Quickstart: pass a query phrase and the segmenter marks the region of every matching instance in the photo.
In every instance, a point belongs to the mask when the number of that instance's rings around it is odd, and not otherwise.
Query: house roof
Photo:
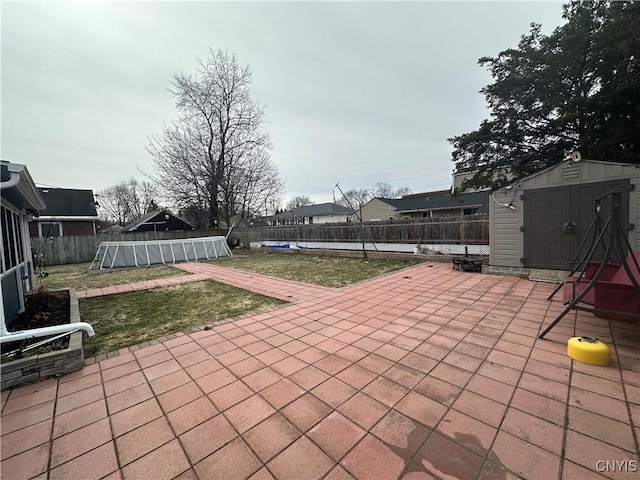
[[[148,222],[155,217],[161,214],[164,215],[169,215],[183,222],[188,225],[192,228],[196,228],[190,223],[174,214],[168,209],[162,209],[150,212],[144,215],[138,219],[128,224],[123,227],[122,231],[127,232],[134,231],[140,226]]]
[[[425,211],[432,210],[442,210],[452,208],[478,207],[478,213],[488,213],[489,192],[485,191],[456,195],[452,195],[450,191],[438,191],[429,193],[415,194],[398,199],[378,198],[382,201],[395,208],[397,212]]]
[[[38,187],[37,189],[46,204],[46,208],[40,211],[40,215],[44,217],[97,217],[94,195],[92,190],[85,190],[58,188],[46,188]]]
[[[442,190],[434,191],[427,192],[413,193],[405,195],[402,196],[402,200],[403,199],[418,197],[431,196],[437,194],[444,194],[451,193],[451,189],[446,189]]]
[[[376,199],[388,204],[389,205],[393,207],[397,210],[401,208],[406,202],[403,203],[403,199],[396,199],[380,197],[376,197]]]
[[[344,214],[348,215],[353,213],[351,209],[334,203],[325,203],[300,207],[297,207],[280,215],[281,216],[307,217],[332,215],[333,214],[337,215]]]
[[[0,187],[2,198],[16,207],[35,212],[43,211],[46,206],[33,181],[25,165],[19,164],[15,164],[2,160],[0,163]]]

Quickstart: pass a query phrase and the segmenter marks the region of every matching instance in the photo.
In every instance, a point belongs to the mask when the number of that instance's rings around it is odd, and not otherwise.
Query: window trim
[[[44,222],[38,222],[38,236],[41,238],[50,238],[44,236],[42,230],[42,225],[45,224],[52,224],[57,225],[59,226],[60,236],[59,234],[60,237],[64,236],[62,222],[56,221],[48,221]]]

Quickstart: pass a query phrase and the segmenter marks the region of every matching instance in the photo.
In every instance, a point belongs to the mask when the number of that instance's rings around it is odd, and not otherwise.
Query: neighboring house
[[[277,225],[293,225],[312,224],[335,223],[343,223],[352,221],[353,211],[349,208],[333,203],[323,203],[319,204],[294,208],[271,217],[272,224]]]
[[[257,218],[242,219],[237,222],[237,226],[242,228],[251,227],[263,227],[270,226],[272,221],[274,217],[255,217]]]
[[[490,267],[507,271],[511,269],[520,273],[525,269],[569,270],[575,265],[576,257],[583,242],[585,247],[590,244],[596,199],[601,198],[601,217],[604,224],[609,217],[611,206],[610,201],[606,197],[614,188],[621,191],[621,216],[623,227],[628,233],[628,240],[632,250],[640,251],[640,169],[638,165],[589,160],[583,160],[577,163],[566,160],[556,165],[494,191],[490,205]],[[596,253],[601,254],[601,250],[597,248]]]
[[[124,228],[123,226],[116,224],[108,227],[104,229],[102,229],[102,233],[107,234],[119,234],[123,232]]]
[[[222,218],[221,217],[216,228],[223,229],[228,229],[231,227],[235,228],[235,226],[239,226],[240,224],[243,220],[241,215],[240,214],[236,214],[229,219],[229,223],[228,224],[226,220]]]
[[[46,208],[40,212],[40,217],[29,220],[29,232],[32,237],[41,237],[45,238],[74,235],[95,235],[98,218],[95,199],[92,190],[86,190],[55,188],[43,188],[36,188],[46,204]]]
[[[137,232],[160,231],[177,231],[192,230],[196,229],[193,225],[174,214],[169,209],[163,209],[148,213],[137,220],[125,225],[120,232]]]
[[[423,193],[407,195],[400,199],[374,198],[361,208],[363,221],[382,221],[394,219],[427,218],[451,216],[458,216],[480,214],[485,214],[489,212],[489,193],[484,191],[453,195],[449,190]]]
[[[460,189],[465,181],[471,179],[479,170],[468,169],[470,170],[460,170],[453,173],[452,178],[453,179],[451,192],[453,193]],[[492,179],[497,180],[501,175],[509,179],[513,179],[513,175],[508,167],[497,167]],[[484,188],[467,188],[464,193],[469,193],[481,191],[488,191],[492,189],[489,186]]]
[[[0,214],[0,236],[2,241],[1,262],[1,285],[3,306],[0,319],[2,327],[9,324],[14,317],[24,309],[24,296],[32,290],[34,284],[33,279],[33,264],[29,234],[28,217],[37,214],[47,208],[25,165],[11,163],[3,160],[0,164],[0,189],[1,193]]]

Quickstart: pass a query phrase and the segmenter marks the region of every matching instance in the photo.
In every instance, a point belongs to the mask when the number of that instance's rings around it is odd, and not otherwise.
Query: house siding
[[[428,212],[404,212],[406,213],[401,213],[397,215],[400,218],[405,218],[418,219],[425,218],[425,213],[427,218],[428,216]]]
[[[432,218],[455,217],[464,216],[464,211],[467,209],[473,208],[477,210],[480,208],[478,207],[457,207],[453,208],[443,209],[426,210],[422,211],[402,212],[396,212],[397,218],[408,218],[413,219]]]
[[[63,236],[90,235],[94,235],[94,222],[90,221],[59,221],[62,225],[62,232]],[[31,237],[40,237],[38,226],[40,222],[36,221],[31,221],[29,224],[29,232]],[[46,221],[45,223],[53,222],[57,222],[55,219],[50,221]]]
[[[374,198],[362,207],[362,218],[364,222],[375,220],[388,220],[392,218],[400,218],[403,216],[395,212],[396,208],[377,198]],[[357,219],[359,211],[356,210],[354,217],[354,221]]]
[[[343,223],[351,221],[351,215],[337,214],[332,215],[328,215],[314,216],[310,218],[312,218],[312,222],[307,221],[310,219],[305,219],[305,223],[309,224],[310,223],[316,224],[331,223]]]
[[[94,222],[88,221],[70,221],[68,222],[62,222],[63,234],[66,235],[94,235]]]
[[[465,207],[455,207],[457,208],[445,209],[433,210],[431,214],[433,218],[434,217],[460,216],[462,216],[465,209]]]
[[[453,173],[453,177],[452,192],[453,192],[461,188],[463,183],[467,180],[470,180],[479,170],[475,170],[473,171]],[[501,169],[495,173],[492,177],[494,181],[498,179],[499,173],[504,175],[510,179],[514,176],[506,169]],[[467,188],[464,193],[468,193],[477,192],[491,190],[488,188],[484,187],[482,188]]]
[[[635,228],[629,232],[629,242],[636,250],[640,250],[640,166],[599,162],[585,160],[576,165],[566,161],[552,168],[522,180],[510,190],[502,189],[494,192],[495,200],[490,202],[489,210],[490,216],[490,266],[519,267],[525,266],[520,260],[524,255],[524,234],[519,228],[524,225],[524,209],[520,196],[527,190],[570,185],[594,183],[610,180],[629,179],[636,188],[630,192],[622,192],[629,195],[629,222],[634,224]],[[512,204],[515,210],[496,204]]]

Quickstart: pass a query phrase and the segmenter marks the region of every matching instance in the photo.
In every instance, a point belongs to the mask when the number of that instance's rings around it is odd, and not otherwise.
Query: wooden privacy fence
[[[362,227],[358,221],[349,223],[262,227],[235,229],[230,236],[238,238],[247,246],[250,242],[271,241],[348,242],[361,242],[363,235],[366,242],[425,244],[454,244],[487,245],[489,241],[489,219],[487,214],[473,216],[394,220],[378,222],[365,222]]]
[[[215,230],[177,231],[149,232],[144,232],[113,234],[70,236],[43,238],[31,237],[31,245],[34,252],[34,261],[37,265],[38,257],[46,265],[55,265],[88,262],[93,260],[99,244],[108,241],[128,241],[161,240],[202,237],[209,236],[226,235],[226,230]]]
[[[362,228],[359,222],[332,224],[262,227],[247,227],[234,229],[229,237],[239,239],[245,246],[253,242],[267,241],[354,242],[362,242],[362,231],[366,242],[422,244],[452,244],[489,245],[489,222],[488,215],[472,215],[474,216],[395,220],[376,222],[365,222]],[[47,238],[31,238],[32,249],[40,255],[45,265],[53,265],[89,262],[93,261],[98,245],[104,241],[127,241],[160,240],[226,235],[226,229],[172,232],[144,232],[103,235],[69,236]]]

